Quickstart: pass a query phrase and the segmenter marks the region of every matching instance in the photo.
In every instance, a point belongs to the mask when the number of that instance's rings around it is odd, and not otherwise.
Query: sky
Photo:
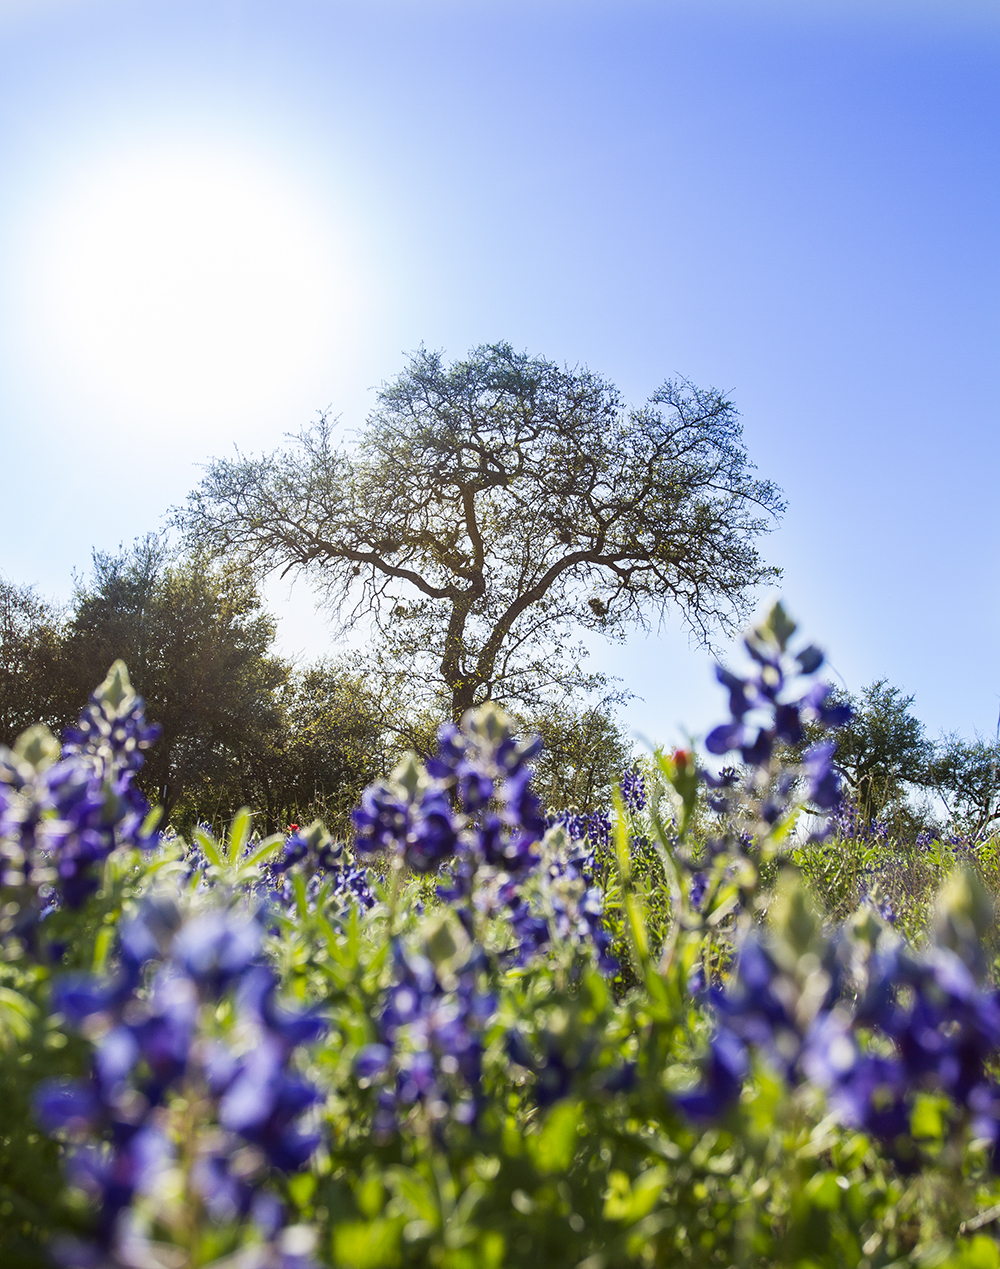
[[[362,427],[378,384],[393,377],[421,343],[457,359],[474,346],[503,339],[535,355],[601,372],[638,405],[668,376],[727,391],[741,413],[749,455],[784,490],[789,509],[762,549],[784,571],[778,594],[852,692],[879,677],[904,689],[930,733],[993,734],[1000,705],[1000,622],[995,527],[1000,444],[996,399],[1000,264],[1000,9],[990,2],[769,0],[0,0],[0,434],[5,514],[0,574],[64,603],[91,556],[162,527],[214,455],[271,450],[328,408],[348,434]],[[620,646],[591,638],[592,663],[635,695],[622,712],[628,729],[659,743],[707,730],[724,712],[709,653],[692,645],[677,616]],[[303,660],[339,649],[306,587],[269,584],[282,652]],[[723,641],[719,652],[737,666],[739,649]]]

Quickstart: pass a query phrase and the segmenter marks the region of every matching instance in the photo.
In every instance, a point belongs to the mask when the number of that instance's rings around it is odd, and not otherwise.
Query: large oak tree
[[[755,587],[777,576],[758,555],[757,540],[783,508],[773,483],[756,477],[743,445],[737,411],[723,394],[668,380],[642,408],[628,408],[613,385],[586,369],[566,369],[499,344],[479,348],[449,367],[437,353],[420,350],[397,378],[379,388],[376,407],[353,445],[337,446],[326,417],[276,453],[214,460],[177,518],[190,544],[262,577],[274,571],[308,576],[343,622],[374,621],[377,655],[388,671],[405,667],[409,691],[424,687],[456,716],[486,697],[530,705],[587,681],[570,638],[582,626],[616,638],[675,607],[700,639],[742,621]]]

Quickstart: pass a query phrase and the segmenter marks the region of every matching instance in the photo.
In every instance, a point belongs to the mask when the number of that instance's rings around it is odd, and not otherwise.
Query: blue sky
[[[0,431],[6,462],[3,575],[63,600],[91,553],[159,527],[213,454],[273,447],[328,405],[351,428],[362,424],[375,384],[394,375],[421,342],[455,356],[493,339],[606,374],[636,403],[674,374],[732,392],[758,469],[784,487],[790,510],[764,549],[784,571],[782,595],[852,689],[883,675],[909,692],[931,731],[993,732],[1000,698],[995,499],[1000,444],[997,411],[1000,12],[989,4],[586,2],[408,2],[0,0]],[[709,726],[722,705],[706,657],[675,622],[622,648],[593,644],[593,660],[641,696],[625,712],[630,727],[662,741]],[[270,587],[285,651],[311,656],[329,647],[325,627],[304,590]]]

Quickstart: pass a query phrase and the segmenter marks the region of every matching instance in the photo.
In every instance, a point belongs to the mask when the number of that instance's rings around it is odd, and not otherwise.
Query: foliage
[[[997,778],[997,767],[1000,745],[978,739],[970,742],[952,734],[937,745],[929,764],[927,782],[943,800],[951,820],[974,838],[980,837],[996,818],[1000,809],[1000,785]]]
[[[58,678],[55,667],[60,637],[60,615],[29,587],[18,587],[0,577],[0,743],[11,745],[22,731],[41,720],[52,724],[59,709],[52,695]]]
[[[349,832],[350,812],[368,783],[386,772],[391,741],[387,733],[383,704],[356,672],[330,661],[320,661],[290,675],[281,697],[284,738],[280,762],[280,793],[288,818],[314,819],[321,816],[332,830],[346,836]]]
[[[260,779],[261,771],[269,770],[280,735],[281,718],[274,695],[288,677],[288,667],[268,652],[274,636],[274,620],[261,610],[260,599],[251,583],[233,567],[212,568],[196,558],[170,564],[161,541],[150,536],[115,556],[94,552],[91,583],[78,586],[73,612],[60,650],[61,684],[66,700],[64,723],[78,711],[97,675],[115,658],[125,659],[163,734],[142,777],[145,790],[171,813],[182,800],[199,806],[228,785],[235,785],[235,806],[252,798],[271,814],[269,781]]]
[[[373,618],[381,649],[372,664],[390,675],[404,667],[413,699],[421,684],[430,700],[444,690],[453,719],[484,698],[534,707],[559,690],[594,684],[581,670],[570,636],[580,626],[614,636],[675,604],[699,637],[742,614],[753,586],[776,575],[761,562],[754,541],[783,506],[774,484],[754,478],[733,404],[716,392],[667,381],[641,409],[627,410],[615,387],[588,370],[567,370],[499,344],[475,349],[466,360],[445,367],[439,355],[421,349],[398,378],[379,389],[378,404],[354,449],[336,449],[326,417],[285,450],[266,456],[215,460],[177,518],[191,543],[260,576],[277,569],[308,574],[346,621]]]
[[[610,805],[613,785],[632,760],[631,746],[610,710],[599,705],[579,710],[564,703],[529,715],[523,722],[524,733],[539,735],[543,745],[534,762],[534,788],[543,806],[554,808],[572,807],[588,813]]]
[[[882,679],[869,684],[856,698],[842,692],[837,697],[852,709],[851,721],[837,734],[837,762],[847,782],[852,798],[863,819],[872,819],[892,813],[905,819],[906,785],[925,786],[928,781],[927,767],[932,754],[932,745],[925,735],[923,725],[910,710],[914,699]]]
[[[30,723],[40,720],[59,733],[74,721],[94,682],[114,659],[126,659],[162,734],[137,780],[146,794],[161,804],[173,826],[188,831],[197,821],[222,822],[247,802],[258,806],[269,828],[320,812],[343,833],[364,785],[386,770],[401,747],[393,732],[403,712],[397,704],[390,710],[347,665],[326,661],[294,669],[273,654],[274,620],[262,610],[259,594],[235,569],[208,566],[204,560],[171,557],[161,539],[150,536],[115,555],[95,553],[92,577],[77,586],[71,611],[61,615],[40,601],[30,588],[0,587],[0,718],[9,746]]]
[[[828,739],[806,751],[794,771],[781,758],[811,724],[842,724],[845,712],[814,677],[822,659],[814,647],[792,652],[793,626],[779,607],[748,636],[749,673],[722,672],[732,716],[707,737],[710,752],[743,764],[706,772],[689,749],[655,755],[655,780],[633,770],[620,782],[613,816],[569,811],[547,826],[531,783],[538,742],[520,740],[507,717],[489,704],[442,728],[436,753],[423,763],[411,756],[363,794],[353,855],[318,825],[258,842],[243,811],[221,841],[199,828],[191,845],[136,824],[135,775],[151,736],[122,666],[114,667],[63,753],[37,732],[6,757],[0,825],[6,872],[0,1079],[11,1100],[0,1107],[0,1203],[17,1203],[17,1227],[0,1224],[4,1263],[39,1264],[45,1242],[62,1265],[307,1269],[314,1265],[624,1269],[628,1266],[1000,1266],[991,1229],[998,1207],[1000,1011],[991,981],[996,920],[985,857],[975,874],[940,863],[944,883],[920,945],[908,944],[867,898],[840,924],[825,922],[794,869],[828,848],[840,797]],[[56,1140],[67,1184],[55,1185]]]

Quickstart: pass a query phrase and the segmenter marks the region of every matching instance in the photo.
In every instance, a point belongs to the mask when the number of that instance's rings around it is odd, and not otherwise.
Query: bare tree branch
[[[335,448],[327,417],[270,456],[215,460],[176,517],[188,540],[214,555],[234,557],[260,577],[274,570],[309,575],[343,621],[373,616],[385,654],[447,688],[455,715],[486,695],[503,695],[511,702],[540,699],[549,688],[585,680],[564,639],[575,626],[596,629],[613,638],[677,609],[702,641],[742,621],[757,586],[778,576],[762,560],[755,544],[784,508],[779,489],[756,476],[745,451],[736,410],[723,394],[668,380],[641,409],[628,409],[613,386],[586,369],[567,370],[499,344],[475,349],[467,359],[446,367],[438,353],[419,351],[400,376],[380,388],[375,409],[354,448]]]

